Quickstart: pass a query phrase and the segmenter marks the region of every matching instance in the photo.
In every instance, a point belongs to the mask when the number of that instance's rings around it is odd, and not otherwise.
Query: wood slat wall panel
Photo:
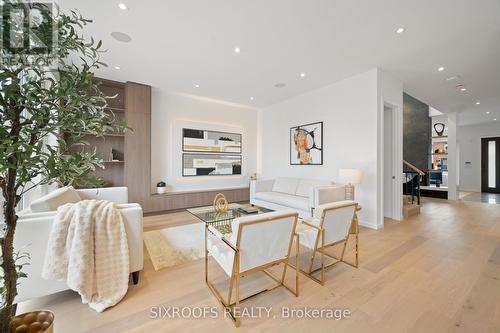
[[[125,135],[125,156],[127,162],[125,166],[125,183],[129,190],[129,201],[139,203],[145,208],[150,196],[150,173],[151,153],[150,149],[151,145],[150,137],[151,131],[151,87],[146,85],[130,82],[126,82],[126,97],[125,110],[128,127],[132,128],[132,131],[127,131]]]

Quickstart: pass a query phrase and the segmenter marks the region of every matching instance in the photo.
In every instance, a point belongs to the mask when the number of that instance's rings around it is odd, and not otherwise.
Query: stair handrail
[[[425,172],[420,169],[409,162],[405,160],[403,160],[403,164],[407,166],[411,169],[416,172],[421,176],[424,176],[425,174]]]

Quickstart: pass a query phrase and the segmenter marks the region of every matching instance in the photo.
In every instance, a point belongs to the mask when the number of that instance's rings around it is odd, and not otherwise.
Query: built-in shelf
[[[429,174],[431,172],[448,172],[448,170],[431,169],[428,170]]]
[[[123,108],[110,107],[106,107],[105,109],[113,112],[125,112],[125,109]]]
[[[448,153],[433,153],[430,155],[448,155]]]
[[[433,136],[432,139],[437,139],[448,138],[448,136]]]
[[[126,135],[123,133],[107,133],[105,134],[104,135],[104,136],[113,137],[123,137]]]
[[[423,186],[419,187],[423,190],[436,191],[441,191],[446,192],[448,191],[448,187],[446,186],[442,186],[438,187],[434,185],[429,185],[431,186]]]
[[[123,133],[106,133],[104,134],[103,135],[103,136],[112,137],[123,137],[126,135]],[[95,137],[95,135],[91,133],[82,133],[82,134]]]
[[[103,161],[103,163],[125,163],[125,161]]]

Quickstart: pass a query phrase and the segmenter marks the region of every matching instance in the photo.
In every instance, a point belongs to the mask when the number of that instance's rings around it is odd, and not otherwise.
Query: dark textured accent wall
[[[432,121],[429,115],[429,106],[415,98],[405,93],[403,95],[403,158],[424,171],[430,169],[430,158],[429,153],[431,145],[431,131]]]

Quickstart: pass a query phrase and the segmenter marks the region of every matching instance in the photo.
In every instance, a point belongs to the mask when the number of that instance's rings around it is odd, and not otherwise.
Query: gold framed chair
[[[300,238],[300,245],[310,249],[312,252],[307,270],[300,269],[301,272],[319,284],[324,285],[325,270],[341,262],[345,263],[356,268],[358,267],[358,253],[359,229],[356,215],[357,203],[351,200],[342,201],[319,205],[315,211],[313,217],[302,221],[304,227],[297,231]],[[355,259],[354,263],[343,260],[350,235],[354,235],[355,241]],[[337,245],[343,246],[340,258],[326,251]],[[314,261],[319,254],[321,258],[321,266],[313,270]],[[325,265],[325,256],[335,260]],[[320,271],[320,278],[313,276]],[[300,261],[296,261],[296,266],[300,266]]]
[[[237,328],[241,323],[240,312],[240,303],[255,296],[282,286],[296,296],[300,293],[298,285],[299,272],[296,268],[295,275],[295,289],[285,284],[285,279],[294,237],[296,240],[296,261],[299,257],[298,237],[295,233],[298,217],[298,212],[287,210],[239,218],[232,220],[232,235],[224,236],[214,227],[207,224],[205,231],[205,278],[207,286],[229,314]],[[278,284],[260,291],[243,299],[240,299],[240,280],[244,277],[259,272],[263,272]],[[209,281],[208,273],[209,253],[230,278],[227,298],[223,297],[213,284]],[[283,270],[279,278],[266,270],[283,263]],[[235,295],[235,302],[232,301],[234,288]]]

